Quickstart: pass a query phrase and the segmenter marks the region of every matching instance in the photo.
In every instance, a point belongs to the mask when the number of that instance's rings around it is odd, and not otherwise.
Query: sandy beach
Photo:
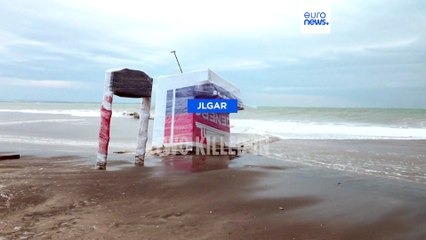
[[[41,157],[35,156],[24,156],[18,160],[0,161],[0,239],[206,239],[426,239],[426,185],[418,183],[313,167],[246,154],[231,160],[227,157],[176,156],[164,158],[148,157],[145,167],[134,167],[128,155],[116,155],[106,171],[95,170],[89,155]]]
[[[236,142],[243,142],[246,153],[237,158],[205,156],[173,156],[162,158],[149,155],[143,167],[133,166],[137,121],[118,112],[112,121],[108,171],[95,170],[99,113],[98,104],[78,105],[45,104],[43,112],[33,113],[28,104],[8,106],[3,109],[22,107],[26,109],[0,112],[0,153],[21,153],[21,159],[0,161],[0,240],[15,239],[298,239],[426,239],[426,142],[423,138],[423,115],[415,115],[409,128],[391,125],[385,127],[373,124],[367,129],[362,126],[329,122],[317,125],[300,121],[292,123],[269,120],[236,119],[232,139]],[[310,138],[319,136],[325,139],[284,139],[293,132],[302,133],[308,129],[301,137]],[[367,139],[353,139],[357,132],[366,133]],[[245,113],[264,117],[270,110],[264,109],[265,114]],[[382,112],[383,119],[395,113]],[[407,137],[412,134],[420,138],[390,139]],[[347,112],[358,117],[359,112]],[[394,135],[383,137],[383,132]],[[298,110],[297,116],[307,110]],[[285,115],[291,117],[289,108]],[[340,131],[343,135],[331,135]],[[72,108],[64,113],[66,107]]]

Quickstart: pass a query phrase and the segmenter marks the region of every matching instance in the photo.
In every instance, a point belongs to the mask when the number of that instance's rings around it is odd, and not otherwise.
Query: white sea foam
[[[58,146],[81,147],[88,147],[95,148],[99,145],[97,141],[91,141],[76,139],[69,139],[55,138],[43,137],[27,136],[5,135],[0,135],[0,142],[13,143],[28,144],[32,144],[50,146]],[[133,142],[129,143],[123,142],[117,142],[119,143],[114,143],[113,147],[122,148],[124,149],[133,148],[137,145]]]
[[[82,110],[78,109],[60,110],[45,110],[23,109],[0,109],[0,112],[10,113],[14,112],[15,113],[20,113],[41,114],[45,114],[64,115],[68,115],[76,117],[100,117],[100,110]],[[130,117],[126,114],[127,112],[125,111],[113,111],[112,114],[113,117]]]
[[[271,120],[234,119],[231,119],[231,132],[236,133],[244,133],[264,135],[270,135],[278,137],[282,139],[426,139],[426,128],[407,128],[387,126],[346,124],[305,122],[298,122]]]
[[[15,125],[24,124],[41,123],[55,123],[74,122],[81,122],[85,120],[83,119],[42,119],[40,120],[30,120],[14,121],[0,122],[0,125]]]
[[[319,113],[311,114],[312,122],[306,121],[306,110],[302,111],[298,115],[304,116],[300,121],[296,119],[288,120],[253,119],[254,118],[263,118],[266,113],[257,113],[250,119],[232,119],[231,122],[232,127],[231,131],[235,133],[243,133],[265,135],[278,137],[282,139],[426,139],[426,128],[422,127],[425,119],[415,119],[409,124],[403,121],[397,121],[392,125],[385,121],[379,123],[365,119],[365,123],[350,122],[339,122],[330,117],[330,121],[315,122],[315,118]],[[66,115],[76,117],[100,117],[100,110],[93,107],[90,109],[31,109],[27,108],[23,109],[14,109],[8,108],[4,109],[0,109],[0,113],[5,112],[16,113],[39,114]],[[23,124],[38,121],[47,121],[56,122],[68,120],[61,120],[55,117],[55,119],[47,120],[36,120],[29,122],[22,121],[13,123],[10,121],[0,123],[0,125]],[[129,117],[126,111],[113,111],[113,117]],[[273,117],[282,119],[291,113],[281,113],[276,109],[277,117],[273,113]],[[357,111],[354,116],[361,115]],[[332,115],[333,111],[328,114]]]

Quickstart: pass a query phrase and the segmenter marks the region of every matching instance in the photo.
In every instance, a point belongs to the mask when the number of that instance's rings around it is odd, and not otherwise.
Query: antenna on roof
[[[177,57],[176,52],[175,50],[171,51],[171,53],[173,53],[176,59],[178,65],[181,73],[183,73],[181,66]]]

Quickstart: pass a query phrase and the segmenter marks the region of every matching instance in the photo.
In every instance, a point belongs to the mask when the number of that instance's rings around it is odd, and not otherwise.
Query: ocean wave
[[[24,136],[8,135],[0,135],[0,142],[10,143],[31,144],[49,146],[58,146],[81,147],[87,147],[96,148],[98,145],[98,141],[92,141],[77,139],[52,138],[46,137]],[[130,148],[132,149],[136,147],[136,142],[115,142],[112,147],[127,149]]]
[[[63,115],[67,115],[75,117],[100,117],[100,111],[98,110],[81,110],[77,109],[61,110],[44,110],[22,109],[0,109],[0,114],[1,112],[10,113],[19,113],[40,114],[44,114]],[[113,117],[131,117],[127,114],[130,112],[124,111],[113,111],[112,114]]]
[[[0,125],[15,125],[23,124],[42,123],[55,123],[74,122],[81,122],[85,120],[83,119],[43,119],[39,120],[28,120],[16,121],[4,122],[0,122]]]
[[[327,123],[305,122],[289,121],[267,120],[239,119],[231,119],[231,131],[234,133],[243,133],[275,136],[284,139],[337,139],[335,140],[354,139],[364,140],[371,139],[382,139],[415,140],[426,139],[426,128],[410,128],[374,125],[360,125],[345,123]]]

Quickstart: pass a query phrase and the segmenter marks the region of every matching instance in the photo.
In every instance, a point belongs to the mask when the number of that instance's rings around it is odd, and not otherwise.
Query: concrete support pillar
[[[112,109],[113,93],[111,90],[111,72],[107,72],[106,75],[104,91],[103,99],[101,109],[101,119],[99,135],[99,144],[97,156],[96,167],[98,169],[106,169],[108,151],[108,147],[110,139],[110,124],[112,113]]]
[[[146,98],[142,98],[140,111],[139,126],[137,141],[137,145],[135,159],[135,164],[138,165],[143,165],[144,163],[145,154],[146,150],[146,145],[148,138],[148,127],[150,112],[151,98],[149,97],[144,97]]]

